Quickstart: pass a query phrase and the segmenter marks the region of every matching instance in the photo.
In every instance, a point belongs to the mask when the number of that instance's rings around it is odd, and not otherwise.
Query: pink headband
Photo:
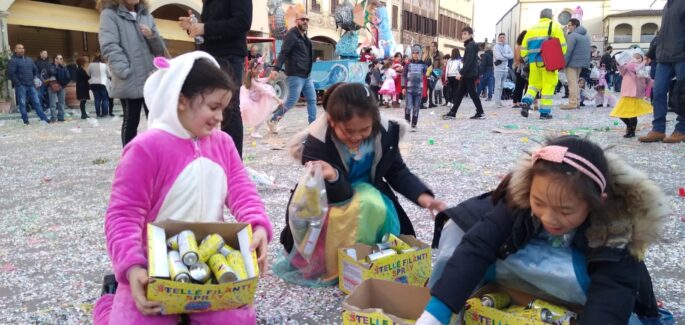
[[[532,155],[532,164],[541,159],[546,161],[558,163],[565,163],[573,167],[593,180],[600,188],[602,193],[604,193],[607,185],[605,178],[598,168],[586,159],[578,155],[568,152],[568,147],[558,146],[546,146],[535,151]],[[577,162],[580,162],[589,167],[589,169],[582,166]]]

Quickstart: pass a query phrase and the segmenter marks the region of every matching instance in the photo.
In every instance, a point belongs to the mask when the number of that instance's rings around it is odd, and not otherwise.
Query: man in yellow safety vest
[[[567,49],[566,42],[563,29],[560,25],[552,20],[553,14],[552,9],[547,8],[541,11],[539,22],[529,28],[523,41],[521,49],[521,56],[530,66],[528,90],[521,103],[522,109],[522,114],[526,117],[528,111],[533,104],[534,100],[539,92],[541,93],[541,99],[539,109],[540,115],[540,119],[552,119],[551,111],[553,104],[553,99],[555,88],[558,82],[558,71],[547,71],[544,66],[541,54],[541,47],[543,42],[550,38],[558,38],[561,44],[564,55]]]

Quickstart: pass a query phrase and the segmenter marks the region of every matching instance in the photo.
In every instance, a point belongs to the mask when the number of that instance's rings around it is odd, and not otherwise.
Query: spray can
[[[205,41],[204,37],[199,35],[194,38],[195,42],[195,44],[197,44],[199,45],[204,43]],[[199,22],[197,18],[194,14],[191,14],[190,19],[191,23],[194,24],[198,23]]]
[[[546,309],[550,311],[554,316],[555,321],[560,320],[562,321],[566,319],[577,318],[577,314],[563,307],[552,304],[543,300],[535,299],[528,304],[528,308],[535,309]]]
[[[190,266],[194,265],[198,262],[199,258],[197,242],[195,236],[193,232],[189,230],[184,230],[178,234],[178,242],[179,252],[182,260],[185,265]]]
[[[178,251],[170,250],[167,255],[170,273],[170,276],[173,281],[183,282],[186,283],[190,282],[190,278],[189,271],[185,264],[181,260],[180,255]]]
[[[204,262],[200,262],[190,267],[189,273],[192,280],[197,283],[204,283],[208,281],[210,277],[211,272],[207,264],[203,263]]]
[[[390,233],[388,233],[383,236],[382,241],[383,243],[387,243],[390,247],[401,251],[401,250],[405,250],[411,248],[411,246],[400,239],[394,235]]]
[[[485,306],[501,310],[506,308],[510,306],[511,302],[511,298],[508,294],[504,293],[489,293],[484,295],[481,299],[482,305]]]
[[[224,240],[220,235],[216,234],[210,234],[203,239],[200,244],[198,252],[199,252],[199,258],[201,262],[206,263],[211,256],[216,253],[220,248],[224,246]]]
[[[554,323],[554,318],[552,313],[547,309],[536,309],[518,310],[510,313],[529,319],[541,321],[547,323]]]
[[[233,282],[237,280],[237,275],[233,269],[229,266],[227,260],[223,255],[219,254],[215,254],[210,257],[209,262],[209,266],[213,273],[219,283]]]

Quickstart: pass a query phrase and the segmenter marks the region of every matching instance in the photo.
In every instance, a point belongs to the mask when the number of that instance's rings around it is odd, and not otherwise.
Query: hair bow
[[[532,164],[541,159],[547,161],[557,163],[565,163],[573,167],[594,181],[599,186],[602,193],[604,193],[606,188],[606,179],[596,166],[586,159],[576,154],[569,152],[567,147],[559,146],[546,146],[535,151],[532,155]]]

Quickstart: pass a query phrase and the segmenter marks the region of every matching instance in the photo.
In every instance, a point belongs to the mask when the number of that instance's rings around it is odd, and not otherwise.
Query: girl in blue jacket
[[[636,170],[590,141],[573,136],[565,136],[549,141],[521,159],[515,169],[502,182],[496,190],[468,200],[438,216],[438,222],[450,218],[441,232],[439,250],[433,276],[430,282],[432,299],[417,324],[448,324],[453,314],[459,313],[472,292],[483,282],[492,282],[530,293],[541,293],[571,304],[584,306],[578,324],[640,324],[640,320],[660,317],[644,258],[647,248],[659,238],[661,224],[670,213],[666,199],[658,186],[643,173]]]

